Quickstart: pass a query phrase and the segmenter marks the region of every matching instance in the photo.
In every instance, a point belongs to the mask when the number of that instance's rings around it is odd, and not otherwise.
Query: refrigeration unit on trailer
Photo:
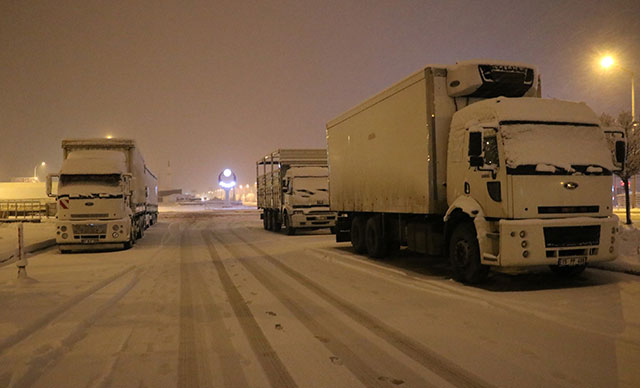
[[[597,117],[586,104],[540,98],[539,78],[535,68],[524,64],[486,61],[469,61],[450,66],[429,66],[415,73],[329,122],[327,126],[331,210],[339,212],[336,241],[351,241],[355,250],[377,258],[385,257],[401,246],[432,255],[448,254],[455,278],[464,282],[480,282],[486,277],[490,268],[547,265],[555,272],[564,275],[577,275],[589,263],[616,259],[618,220],[611,210],[611,176],[625,155],[612,156]]]
[[[279,149],[265,156],[256,162],[258,208],[263,210],[261,216],[265,230],[279,231],[283,226],[286,234],[294,234],[297,229],[335,228],[336,213],[329,210],[327,154],[325,149]]]
[[[49,196],[55,196],[57,201],[56,242],[62,252],[77,249],[98,249],[114,247],[131,247],[136,240],[143,237],[145,229],[157,222],[158,215],[157,196],[157,179],[147,167],[141,154],[134,141],[126,139],[75,139],[62,141],[63,157],[62,167],[59,173],[47,177],[47,192]],[[51,182],[54,177],[58,178],[57,194],[51,193]]]

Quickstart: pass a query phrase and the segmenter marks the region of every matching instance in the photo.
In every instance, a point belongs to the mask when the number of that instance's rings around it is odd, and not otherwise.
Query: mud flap
[[[336,227],[336,242],[351,242],[351,229],[350,231],[351,223],[351,219],[346,215],[341,215],[337,217],[336,224],[335,229]]]

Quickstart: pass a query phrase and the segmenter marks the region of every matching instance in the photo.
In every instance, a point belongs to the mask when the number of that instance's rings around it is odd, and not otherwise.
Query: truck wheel
[[[136,239],[135,238],[136,232],[132,229],[130,233],[129,240],[124,243],[124,249],[128,249],[132,248],[135,243]]]
[[[480,263],[480,252],[475,228],[472,222],[463,222],[457,226],[452,235],[449,248],[449,257],[453,272],[453,276],[455,280],[465,283],[473,284],[482,282],[487,278],[489,271],[489,267]]]
[[[556,265],[550,265],[549,267],[553,273],[561,277],[566,278],[571,278],[576,277],[582,273],[586,269],[586,265],[572,266],[565,266],[561,267]]]
[[[265,210],[264,218],[265,216],[266,230],[272,231],[272,219],[271,210],[266,209],[268,210]]]
[[[264,210],[262,215],[263,223],[263,228],[266,230],[268,230],[268,221],[267,212],[268,211]]]
[[[286,213],[285,212],[283,216],[284,226],[284,231],[286,235],[295,235],[296,230],[295,229],[292,225],[292,221],[290,216]]]
[[[387,244],[384,237],[381,218],[378,214],[369,218],[366,223],[365,234],[365,238],[367,250],[370,257],[379,259],[384,258],[387,254]]]
[[[274,232],[279,232],[281,228],[282,225],[279,219],[278,218],[278,212],[276,211],[273,212],[273,217],[272,221],[273,229]]]
[[[365,236],[366,218],[363,216],[354,216],[351,226],[351,242],[355,252],[360,254],[365,253],[367,249],[365,240]]]

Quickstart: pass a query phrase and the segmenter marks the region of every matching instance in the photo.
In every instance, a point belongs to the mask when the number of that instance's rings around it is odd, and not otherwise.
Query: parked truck
[[[258,160],[256,164],[257,182],[257,207],[263,210],[261,217],[265,229],[278,232],[283,227],[286,234],[293,235],[297,229],[310,229],[329,228],[333,229],[337,218],[336,213],[329,210],[327,154],[326,149],[279,149]]]
[[[157,222],[158,213],[157,198],[157,179],[145,164],[143,157],[133,140],[125,139],[75,139],[62,141],[63,161],[59,174],[47,176],[47,195],[56,197],[57,204],[56,241],[61,252],[79,249],[130,248],[138,239],[143,237],[145,229]],[[51,193],[52,179],[58,177],[57,193]]]
[[[558,274],[572,276],[581,273],[588,263],[614,260],[618,252],[618,218],[612,213],[611,190],[612,171],[624,160],[624,143],[616,145],[617,154],[613,158],[597,117],[586,104],[541,98],[539,77],[535,68],[526,64],[485,61],[469,61],[450,66],[428,66],[327,123],[330,194],[330,209],[339,213],[336,238],[338,242],[351,241],[354,251],[383,259],[402,245],[429,255],[448,255],[455,279],[472,284],[484,280],[491,268],[547,265]]]

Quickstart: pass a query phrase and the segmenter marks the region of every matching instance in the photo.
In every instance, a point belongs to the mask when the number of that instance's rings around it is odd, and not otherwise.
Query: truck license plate
[[[559,258],[558,261],[558,266],[573,266],[582,265],[586,264],[588,258],[584,257],[568,257],[566,258]]]
[[[97,243],[98,241],[98,239],[83,239],[82,238],[81,243],[86,244],[90,244]]]

